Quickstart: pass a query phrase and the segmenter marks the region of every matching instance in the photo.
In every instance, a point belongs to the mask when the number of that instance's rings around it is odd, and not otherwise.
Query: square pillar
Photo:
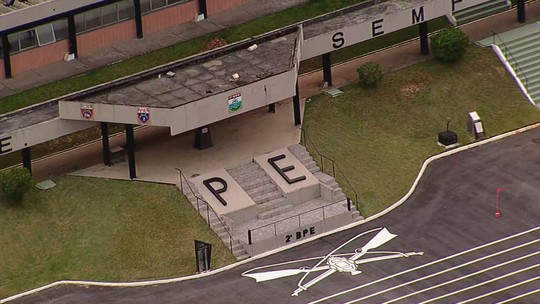
[[[419,23],[419,27],[420,45],[420,53],[424,55],[429,55],[429,40],[428,35],[429,31],[428,30],[428,25],[427,20],[423,22]]]
[[[26,168],[30,173],[32,172],[31,165],[31,154],[30,147],[27,147],[22,149],[22,162],[23,168]]]
[[[103,161],[106,166],[112,166],[110,149],[109,138],[109,132],[108,123],[104,122],[101,122],[100,124],[102,139],[102,145]]]
[[[134,134],[133,125],[126,124],[125,126],[126,138],[126,144],[128,159],[129,171],[129,175],[130,179],[134,179],[137,177],[136,174],[135,152],[135,141]]]
[[[200,150],[206,149],[212,147],[213,145],[210,131],[209,126],[205,126],[203,127],[197,128],[195,132],[195,136],[194,147]]]
[[[323,80],[328,86],[332,86],[332,80],[331,61],[331,53],[326,53],[322,55],[323,78]]]
[[[299,93],[298,80],[296,81],[295,92],[295,96],[293,96],[293,102],[294,120],[294,124],[296,125],[300,125],[301,123],[301,115],[300,102]]]

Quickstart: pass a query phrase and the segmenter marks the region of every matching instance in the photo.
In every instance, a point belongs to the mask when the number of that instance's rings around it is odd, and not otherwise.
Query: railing
[[[268,227],[273,226],[274,237],[278,235],[278,224],[298,217],[298,228],[302,228],[302,215],[318,211],[318,210],[322,210],[322,220],[324,220],[328,217],[326,217],[325,209],[333,206],[337,204],[341,204],[343,202],[336,202],[331,204],[326,205],[306,211],[296,215],[288,217],[284,219],[268,224],[251,229],[248,230],[248,244],[250,245],[255,242],[253,239],[256,231]],[[347,202],[347,207],[350,212],[351,210],[351,206],[352,202],[348,197]],[[287,231],[291,231],[288,228]],[[304,223],[307,224],[309,223]]]
[[[215,218],[219,221],[219,223],[224,229],[227,233],[229,240],[229,248],[231,252],[233,252],[232,247],[233,249],[233,242],[236,240],[232,236],[228,228],[211,206],[207,201],[200,197],[196,195],[192,188],[187,179],[181,170],[177,168],[175,168],[179,173],[180,186],[182,193],[185,194],[184,189],[184,182],[188,187],[190,191],[196,199],[197,209],[198,213],[204,217],[206,215],[205,219],[207,222],[209,227],[211,227],[210,215],[213,214]],[[202,207],[206,207],[206,213],[201,212],[201,204],[202,202]]]
[[[492,31],[492,36],[493,44],[495,44],[500,48],[510,65],[512,67],[516,69],[516,76],[521,79],[520,74],[523,78],[522,82],[526,90],[527,89],[528,91],[528,79],[527,77],[521,68],[518,62],[512,55],[510,51],[502,39],[496,32]],[[496,44],[496,38],[500,41],[500,44]]]
[[[352,201],[360,212],[361,208],[358,194],[348,179],[338,165],[334,160],[322,154],[318,149],[311,138],[310,138],[305,129],[301,128],[301,140],[304,145],[308,150],[308,144],[312,147],[316,154],[311,156],[316,160],[322,172],[332,176],[338,182],[345,193],[353,196]],[[342,184],[344,181],[345,185]]]

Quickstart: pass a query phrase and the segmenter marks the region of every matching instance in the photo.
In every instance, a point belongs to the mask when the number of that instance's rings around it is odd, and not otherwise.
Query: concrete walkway
[[[190,147],[193,136],[191,132],[172,138],[168,136],[168,132],[158,128],[147,128],[136,132],[137,146],[136,158],[139,179],[176,183],[178,177],[173,168],[178,167],[186,171],[186,176],[208,172],[217,168],[224,168],[258,155],[299,142],[299,129],[293,126],[292,109],[290,102],[278,106],[276,115],[268,113],[263,109],[212,125],[214,147],[203,151]],[[333,66],[333,82],[337,88],[357,80],[356,68],[364,62],[373,61],[380,63],[386,71],[393,71],[426,60],[430,56],[420,55],[418,39],[369,55]],[[34,162],[33,171],[37,180],[51,178],[60,174],[75,171],[74,168],[84,168],[101,162],[101,143],[97,142],[87,146]],[[493,31],[501,33],[524,25],[517,22],[515,9],[505,12],[461,27],[472,40],[476,41],[490,36]],[[322,93],[322,70],[299,76],[300,96],[304,98]],[[107,167],[99,165],[76,172],[80,175],[127,179],[128,173],[126,165],[121,163],[114,167]],[[535,1],[527,6],[528,21],[540,20],[540,1]],[[112,141],[111,146],[122,145],[124,140],[120,135]],[[179,154],[162,156],[174,150]]]
[[[200,22],[192,22],[165,29],[156,33],[146,34],[144,38],[121,42],[102,49],[90,55],[82,57],[70,62],[58,62],[33,70],[14,75],[13,78],[0,80],[0,98],[35,87],[88,72],[95,69],[137,56],[215,32],[232,26],[237,25],[308,2],[310,0],[257,0],[245,4],[231,10],[227,10]]]

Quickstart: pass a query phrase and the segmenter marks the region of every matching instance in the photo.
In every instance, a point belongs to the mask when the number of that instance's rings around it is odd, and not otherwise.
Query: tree
[[[381,66],[377,63],[373,62],[367,62],[358,67],[357,71],[359,78],[360,83],[364,84],[364,85],[372,87],[377,85],[381,81],[383,77],[383,70]]]
[[[446,28],[431,37],[431,45],[433,52],[435,58],[441,61],[446,62],[453,62],[458,60],[462,58],[466,51],[469,42],[468,38],[465,33],[458,28],[454,27],[449,27],[451,28]]]
[[[4,198],[9,201],[16,203],[20,203],[33,184],[32,176],[30,172],[25,168],[17,167],[5,171],[0,174],[0,188]]]

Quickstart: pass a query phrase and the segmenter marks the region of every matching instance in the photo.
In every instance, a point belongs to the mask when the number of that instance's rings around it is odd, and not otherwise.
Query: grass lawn
[[[0,202],[0,280],[0,299],[5,297],[61,279],[119,281],[129,281],[156,278],[164,278],[194,274],[196,270],[193,243],[195,239],[213,244],[213,254],[212,269],[234,262],[234,258],[176,187],[157,184],[74,177],[62,177],[57,182],[57,187],[46,191],[34,191],[21,207],[8,206],[5,202]]]
[[[442,64],[432,60],[385,75],[382,83],[376,89],[365,89],[355,83],[342,88],[345,94],[333,99],[320,94],[306,105],[304,127],[323,155],[334,158],[366,204],[362,207],[364,216],[373,214],[387,207],[403,196],[413,183],[424,159],[443,150],[436,145],[437,133],[445,129],[447,116],[451,118],[451,129],[457,132],[460,144],[473,142],[474,137],[466,132],[466,121],[468,112],[476,110],[482,118],[488,137],[540,121],[540,111],[528,103],[518,87],[491,50],[471,46],[464,61],[452,65]]]

